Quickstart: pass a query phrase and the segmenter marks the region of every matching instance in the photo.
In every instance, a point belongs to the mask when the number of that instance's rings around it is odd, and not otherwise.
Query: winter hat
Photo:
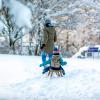
[[[45,24],[51,24],[51,20],[47,19],[45,20]]]
[[[56,47],[55,47],[53,51],[53,55],[59,55],[60,53],[59,49]]]

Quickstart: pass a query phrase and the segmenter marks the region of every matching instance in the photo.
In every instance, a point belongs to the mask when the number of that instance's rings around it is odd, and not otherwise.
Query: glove
[[[45,44],[41,44],[43,45],[39,48],[42,50],[45,46]]]
[[[41,64],[38,66],[42,67],[44,65]]]
[[[68,63],[66,62],[61,63],[64,65],[65,65]]]

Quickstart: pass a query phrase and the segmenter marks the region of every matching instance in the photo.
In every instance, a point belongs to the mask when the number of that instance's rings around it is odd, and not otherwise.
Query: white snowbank
[[[24,27],[25,26],[29,28],[33,27],[31,26],[31,22],[32,16],[30,9],[26,6],[19,2],[15,0],[11,0],[9,4],[11,14],[13,15],[16,23],[19,27]]]
[[[99,59],[83,59],[85,60],[79,59],[63,59],[66,60],[68,64],[67,65],[63,67],[65,69],[66,73],[65,77],[59,78],[50,78],[45,76],[47,75],[42,75],[41,72],[42,72],[42,68],[39,67],[40,62],[41,64],[41,59],[40,57],[32,56],[20,56],[4,55],[0,55],[0,100],[100,100],[100,95],[99,97],[100,91],[100,63]]]

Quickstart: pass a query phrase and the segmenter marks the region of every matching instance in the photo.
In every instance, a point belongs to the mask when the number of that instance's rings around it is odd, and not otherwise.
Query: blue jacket
[[[51,63],[52,57],[51,59],[41,64],[40,63],[40,67],[44,66],[48,64],[51,65]],[[63,66],[67,64],[67,62],[62,60],[61,56],[59,60],[60,61],[60,65]]]

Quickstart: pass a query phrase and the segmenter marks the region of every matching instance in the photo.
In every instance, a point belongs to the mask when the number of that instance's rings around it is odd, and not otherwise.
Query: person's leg
[[[42,62],[44,63],[46,60],[46,55],[48,55],[44,52],[42,52]]]
[[[42,62],[44,63],[46,61],[47,53],[43,52],[42,53]],[[44,66],[42,74],[46,73],[47,71],[46,66]]]
[[[49,71],[50,66],[46,67],[45,67],[42,73],[43,74]]]
[[[52,57],[52,53],[49,53],[48,56],[50,60]]]
[[[64,76],[65,74],[65,70],[61,67],[60,66],[60,71],[61,69]]]

